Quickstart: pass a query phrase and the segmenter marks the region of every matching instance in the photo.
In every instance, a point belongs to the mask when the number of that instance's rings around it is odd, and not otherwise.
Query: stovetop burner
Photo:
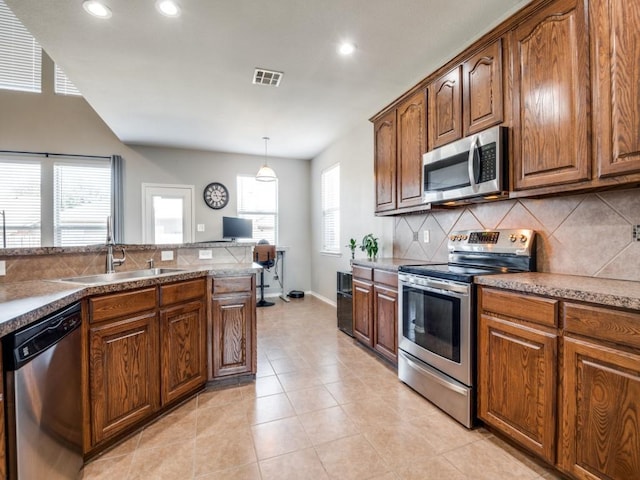
[[[474,276],[492,274],[505,273],[507,270],[503,268],[484,268],[473,266],[469,266],[454,264],[427,264],[425,265],[407,265],[399,267],[399,271],[406,273],[450,280],[468,283],[472,283]]]
[[[535,231],[523,229],[507,229],[509,230],[457,231],[452,233],[448,239],[449,263],[430,263],[418,265],[406,265],[399,267],[399,272],[463,282],[472,283],[474,276],[522,271],[535,271],[536,258],[535,245]]]

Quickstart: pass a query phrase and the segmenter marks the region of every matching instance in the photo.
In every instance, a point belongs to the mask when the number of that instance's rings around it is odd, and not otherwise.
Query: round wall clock
[[[214,182],[207,185],[204,190],[203,195],[205,203],[212,209],[220,209],[226,206],[229,200],[229,196],[227,188],[222,184],[218,182]]]

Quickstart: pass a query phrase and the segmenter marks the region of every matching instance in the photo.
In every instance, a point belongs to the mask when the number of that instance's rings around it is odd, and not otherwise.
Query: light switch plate
[[[208,250],[199,250],[198,258],[201,259],[212,259],[212,250],[210,249],[206,249]]]
[[[174,256],[173,251],[169,250],[171,251],[161,251],[161,260],[164,261],[170,261],[174,259]]]
[[[430,231],[428,230],[424,230],[423,233],[423,242],[425,243],[429,243],[430,241]]]
[[[205,224],[197,224],[197,231],[200,232],[204,232],[205,230]]]
[[[6,261],[0,261],[0,276],[5,276],[6,274]]]

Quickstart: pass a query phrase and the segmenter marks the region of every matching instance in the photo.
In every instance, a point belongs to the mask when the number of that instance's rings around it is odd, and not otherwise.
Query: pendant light
[[[269,141],[269,137],[262,137],[265,142],[265,147],[264,164],[259,170],[256,176],[256,180],[266,182],[276,181],[277,177],[275,172],[272,168],[268,166],[267,161],[267,142]]]

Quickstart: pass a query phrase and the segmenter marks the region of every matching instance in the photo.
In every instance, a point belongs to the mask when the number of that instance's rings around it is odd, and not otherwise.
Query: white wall
[[[262,157],[176,149],[140,147],[123,144],[95,112],[84,98],[53,95],[53,62],[43,54],[43,92],[39,94],[0,90],[0,150],[59,153],[87,155],[121,155],[125,163],[124,181],[125,221],[125,243],[140,243],[142,239],[141,212],[141,183],[166,183],[196,185],[195,219],[197,223],[205,223],[206,231],[195,236],[197,241],[221,237],[221,217],[236,215],[236,174],[255,174],[263,161]],[[311,274],[309,254],[310,236],[309,161],[269,158],[269,163],[279,176],[279,244],[291,247],[286,254],[285,288],[290,289],[309,290]],[[231,201],[224,209],[217,211],[207,208],[202,198],[203,186],[213,181],[221,181],[229,189]],[[273,286],[278,282],[267,280]],[[279,290],[272,286],[271,291]]]
[[[312,227],[311,269],[312,273],[311,290],[335,303],[336,297],[336,271],[350,269],[350,251],[346,246],[350,238],[355,238],[359,246],[364,235],[372,233],[379,238],[379,258],[393,256],[393,218],[374,216],[375,199],[373,161],[373,125],[364,119],[360,124],[329,147],[311,161],[311,221]],[[322,229],[321,190],[321,172],[338,162],[340,163],[340,243],[343,247],[341,256],[333,256],[320,253]],[[357,249],[355,258],[366,258],[365,253]]]

